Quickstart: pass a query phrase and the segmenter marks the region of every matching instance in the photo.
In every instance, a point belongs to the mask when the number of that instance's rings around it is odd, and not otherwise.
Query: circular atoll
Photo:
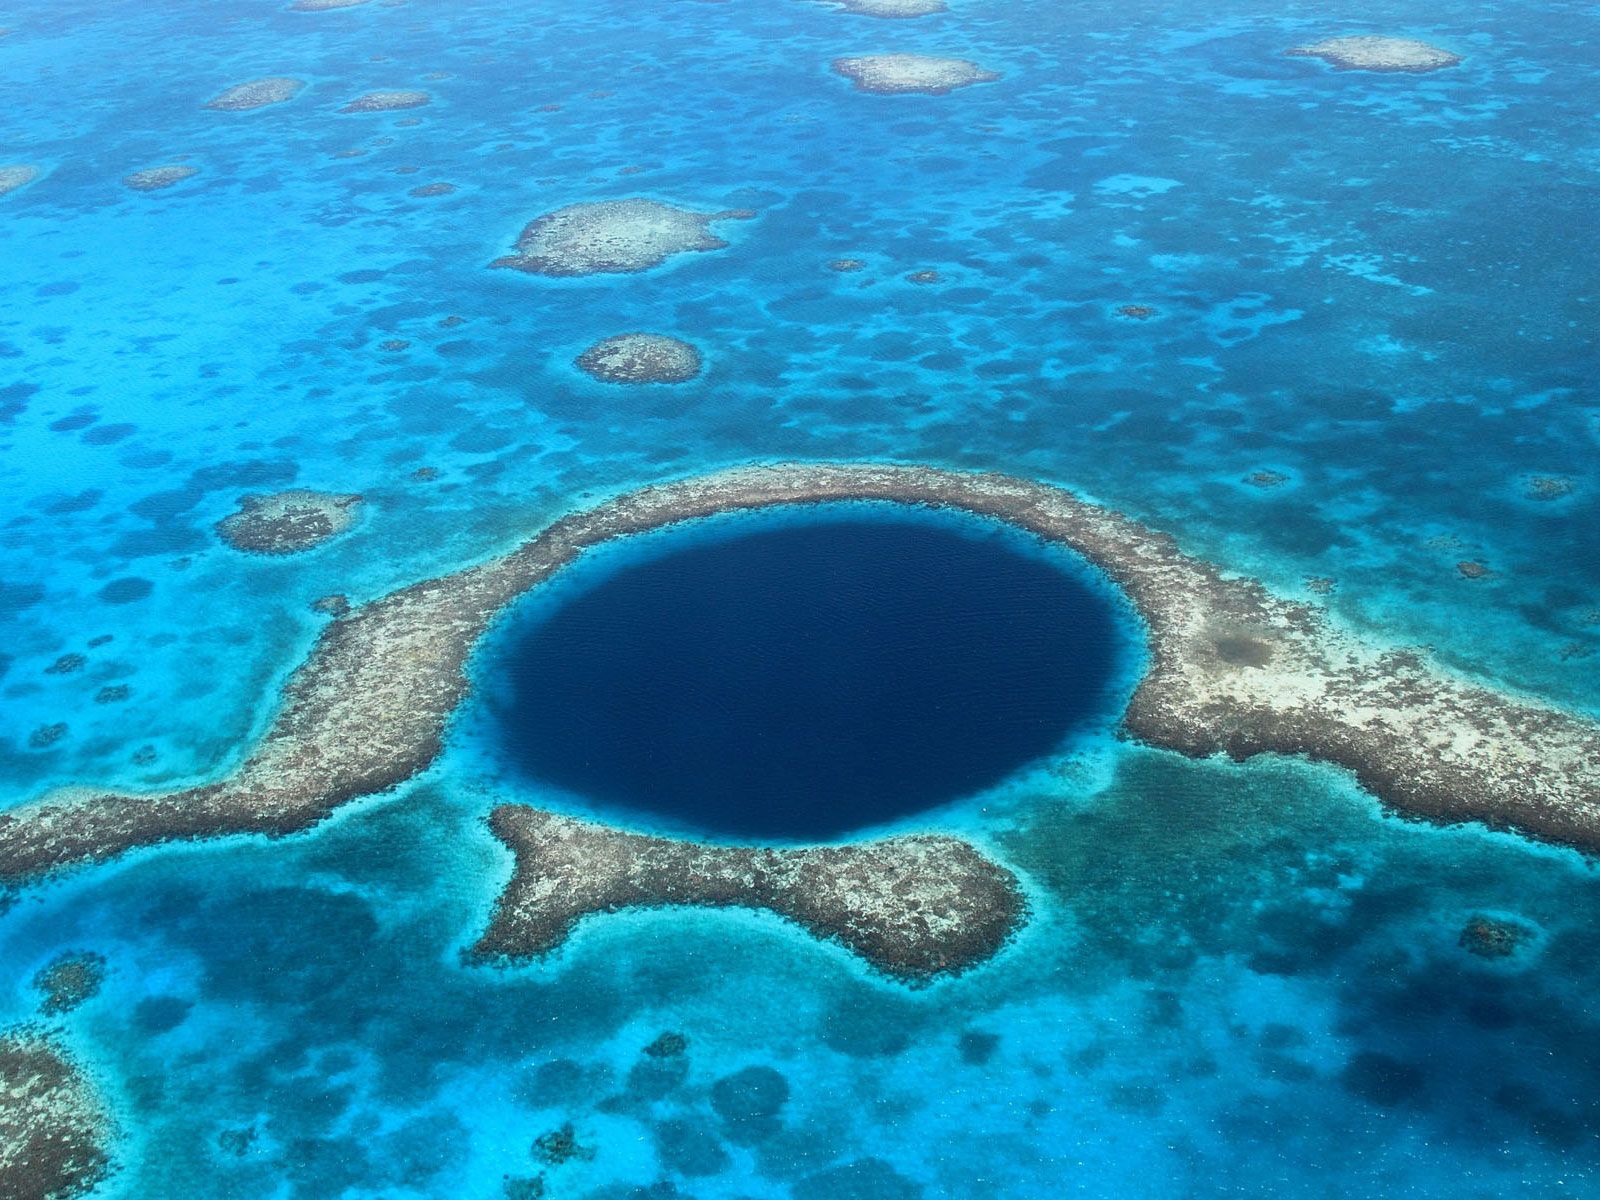
[[[689,343],[663,334],[632,332],[606,338],[585,350],[574,362],[588,375],[603,382],[624,384],[679,383],[695,378],[701,372],[702,360],[699,350]]]
[[[129,188],[139,191],[156,191],[175,185],[197,174],[199,169],[190,165],[173,164],[136,171],[124,177],[123,182]]]
[[[39,167],[27,164],[14,164],[10,165],[0,165],[0,196],[19,189],[34,181],[40,174]]]
[[[370,113],[409,109],[424,106],[430,103],[432,98],[429,92],[418,90],[379,90],[362,95],[344,106],[340,111],[346,113]]]
[[[1332,38],[1286,51],[1291,55],[1318,58],[1340,69],[1385,72],[1425,73],[1457,65],[1461,60],[1460,56],[1418,40],[1374,35],[1361,35]]]
[[[869,463],[814,462],[753,466],[647,486],[565,513],[503,556],[414,584],[362,605],[324,628],[307,659],[287,678],[270,727],[229,771],[201,784],[160,792],[129,793],[79,787],[54,791],[0,812],[0,884],[13,890],[82,863],[107,861],[136,847],[249,833],[280,836],[308,829],[350,801],[393,790],[440,756],[448,723],[469,692],[468,659],[503,610],[594,547],[704,517],[834,502],[883,503],[949,509],[998,520],[1083,556],[1120,589],[1143,619],[1150,655],[1121,721],[1128,737],[1189,756],[1283,754],[1338,765],[1394,810],[1443,823],[1479,821],[1591,852],[1600,851],[1600,720],[1505,691],[1421,650],[1374,641],[1318,604],[1283,597],[1184,551],[1175,538],[1055,485],[1000,474]],[[501,804],[490,815],[490,828],[514,854],[517,866],[471,959],[520,959],[550,952],[587,915],[661,904],[764,907],[851,949],[893,976],[916,982],[970,967],[999,951],[1025,914],[1020,887],[1012,873],[961,838],[921,835],[778,849],[653,837],[515,804]]]
[[[294,98],[305,85],[303,80],[285,77],[267,77],[231,86],[207,102],[205,108],[226,111],[247,111],[289,101]]]
[[[831,4],[850,13],[885,18],[911,18],[935,14],[948,10],[944,0],[827,0]]]
[[[34,1030],[23,1027],[0,1034],[0,1196],[22,1200],[67,1200],[90,1193],[110,1172],[110,1124],[104,1105],[81,1070],[54,1040]]]
[[[239,499],[239,511],[218,522],[216,528],[219,535],[230,547],[249,553],[268,555],[282,555],[300,552],[321,544],[349,529],[355,521],[357,507],[364,498],[358,494],[332,494],[298,489],[275,493],[247,495]]]
[[[852,80],[859,90],[877,94],[898,94],[915,93],[942,95],[961,87],[998,80],[1001,76],[966,60],[905,53],[838,58],[831,64],[836,72]]]
[[[746,219],[755,215],[745,209],[702,214],[641,197],[570,205],[538,217],[521,231],[514,253],[499,259],[489,265],[554,276],[578,276],[597,273],[641,271],[658,266],[676,254],[717,250],[728,244],[708,230],[713,222],[729,219]]]

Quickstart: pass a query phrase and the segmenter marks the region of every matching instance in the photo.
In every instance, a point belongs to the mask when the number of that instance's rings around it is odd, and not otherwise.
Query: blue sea
[[[12,0],[0,12],[0,164],[35,163],[41,177],[0,199],[0,808],[69,784],[155,790],[226,774],[272,717],[278,689],[328,622],[310,604],[338,592],[357,604],[507,551],[563,512],[645,484],[753,461],[876,459],[1000,471],[1061,484],[1176,536],[1186,551],[1319,604],[1371,641],[1417,646],[1501,686],[1600,716],[1600,19],[1594,3],[950,0],[946,13],[888,21],[812,0],[378,0],[334,12],[294,12],[278,0]],[[483,819],[502,800],[592,810],[497,748],[498,648],[551,600],[531,597],[472,662],[481,685],[430,771],[294,837],[157,847],[23,891],[0,917],[0,1027],[43,1020],[89,1070],[117,1124],[104,1199],[925,1200],[1013,1197],[1576,1198],[1600,1193],[1600,875],[1581,855],[1477,827],[1438,828],[1397,818],[1341,771],[1298,760],[1194,761],[1125,740],[1101,717],[974,792],[854,823],[841,838],[932,829],[966,837],[1022,879],[1030,917],[997,958],[955,979],[912,990],[765,913],[665,910],[593,918],[550,958],[507,970],[464,962],[512,868]],[[578,202],[630,197],[757,215],[715,227],[730,245],[642,272],[560,280],[489,268],[536,216]],[[248,557],[212,531],[244,495],[292,487],[365,496],[356,529],[298,557]],[[598,339],[638,329],[698,345],[706,370],[687,384],[628,386],[593,381],[572,360]],[[1002,78],[939,96],[865,94],[829,69],[836,57],[898,51],[969,58]],[[1431,75],[1340,71],[1285,49],[1361,32],[1420,38],[1463,59]],[[35,972],[65,951],[103,954],[110,970],[101,993],[64,1017],[40,1018]],[[202,107],[222,88],[267,75],[308,81],[293,101],[241,114]],[[1518,921],[1532,936],[1504,960],[1468,954],[1459,935],[1478,916]],[[339,110],[372,89],[426,89],[426,107],[366,115]],[[124,175],[179,162],[199,173],[155,193],[127,189]],[[536,1141],[569,1126],[581,1152],[552,1165]],[[655,830],[672,819],[602,806],[603,819]],[[665,1032],[687,1039],[681,1056],[644,1053]]]

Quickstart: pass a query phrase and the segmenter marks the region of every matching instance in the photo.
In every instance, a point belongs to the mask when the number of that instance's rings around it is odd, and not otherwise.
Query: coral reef
[[[1340,69],[1382,72],[1424,73],[1456,65],[1462,60],[1457,55],[1414,39],[1369,35],[1330,38],[1307,46],[1290,49],[1287,54],[1318,58]]]
[[[788,918],[816,936],[842,944],[884,972],[912,984],[965,969],[992,956],[1013,933],[1024,907],[1015,877],[961,840],[939,836],[900,837],[849,845],[779,849],[711,845],[626,832],[519,805],[501,805],[490,815],[490,828],[516,855],[516,870],[495,911],[491,925],[471,952],[479,959],[514,959],[538,956],[559,947],[582,916],[634,907],[672,905],[761,907]]]
[[[286,77],[268,77],[231,86],[207,102],[205,107],[225,111],[248,111],[288,101],[294,98],[305,85],[302,80]]]
[[[199,169],[190,165],[172,164],[134,172],[124,177],[123,182],[129,188],[139,191],[156,191],[175,185],[197,174]]]
[[[675,338],[655,333],[631,332],[606,338],[585,350],[575,361],[578,367],[592,377],[603,382],[631,384],[684,382],[697,376],[702,368],[701,354],[693,345]]]
[[[344,113],[373,113],[417,108],[429,104],[432,98],[428,92],[419,90],[381,90],[365,94],[348,103],[339,110]]]
[[[643,488],[561,517],[504,557],[416,584],[362,606],[325,628],[306,662],[289,678],[271,727],[234,772],[198,786],[164,793],[122,794],[79,789],[53,792],[0,814],[0,881],[16,885],[76,862],[106,860],[132,847],[235,833],[284,834],[307,828],[348,800],[393,788],[427,766],[439,752],[444,725],[468,689],[462,666],[497,611],[598,543],[714,514],[847,499],[945,507],[1004,521],[1082,554],[1124,590],[1145,621],[1151,656],[1123,720],[1128,735],[1190,755],[1298,754],[1346,767],[1378,798],[1405,813],[1441,821],[1477,820],[1592,851],[1600,849],[1600,722],[1480,683],[1413,650],[1371,643],[1341,625],[1318,605],[1279,598],[1253,580],[1231,577],[1180,549],[1175,539],[1060,488],[1009,476],[909,466],[816,463],[750,467]]]
[[[637,272],[657,266],[676,254],[722,249],[728,244],[708,231],[713,222],[729,219],[744,219],[755,215],[742,209],[702,214],[643,198],[628,199],[576,204],[542,215],[526,226],[519,237],[513,254],[498,259],[490,265],[552,276],[574,276],[614,272]]]
[[[41,174],[38,167],[26,164],[0,165],[0,196],[19,189],[34,181]]]
[[[79,1068],[52,1039],[24,1027],[0,1033],[0,1195],[12,1200],[66,1200],[89,1193],[110,1171],[110,1126],[103,1104]]]
[[[967,60],[904,53],[840,58],[833,61],[834,70],[854,82],[858,90],[879,94],[896,94],[915,93],[942,95],[958,88],[999,79],[1000,74],[986,70]]]
[[[54,1016],[69,1012],[96,995],[102,986],[107,965],[103,956],[90,952],[64,954],[53,960],[37,973],[32,985],[44,995],[39,1009],[43,1015]]]
[[[286,555],[310,549],[348,530],[355,521],[356,509],[363,499],[359,494],[333,494],[302,490],[289,491],[240,497],[239,511],[216,523],[217,534],[231,547],[245,552],[267,555]]]

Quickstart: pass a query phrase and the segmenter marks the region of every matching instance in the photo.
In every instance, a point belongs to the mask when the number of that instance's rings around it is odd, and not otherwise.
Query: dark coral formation
[[[300,489],[275,493],[243,496],[239,502],[239,510],[216,524],[217,533],[231,547],[245,552],[266,555],[286,555],[310,549],[348,530],[354,524],[356,507],[363,501],[359,494],[330,494]]]
[[[418,198],[430,198],[452,194],[457,190],[456,185],[442,181],[414,187],[408,190],[408,195]]]
[[[0,1195],[10,1200],[66,1200],[87,1194],[110,1173],[110,1127],[103,1104],[79,1068],[53,1040],[30,1029],[14,1029],[0,1035]]]
[[[57,722],[36,727],[28,736],[28,746],[33,749],[45,749],[55,744],[65,737],[68,732],[68,727],[65,723]]]
[[[432,97],[428,92],[420,90],[381,90],[362,95],[341,108],[342,113],[375,113],[416,108],[430,104]]]
[[[192,177],[198,173],[198,167],[181,164],[173,164],[136,171],[124,177],[123,182],[130,189],[147,192],[165,189]]]
[[[73,651],[60,656],[45,668],[44,673],[50,675],[62,675],[74,673],[86,665],[87,659],[85,655]]]
[[[329,11],[354,7],[367,3],[369,0],[295,0],[290,6],[292,11],[315,12]]]
[[[1460,946],[1473,955],[1488,959],[1503,959],[1514,955],[1533,935],[1533,930],[1520,922],[1476,913],[1465,923],[1458,940]]]
[[[840,273],[855,272],[864,269],[866,265],[864,260],[857,258],[837,258],[828,263],[829,269]]]
[[[288,101],[294,98],[304,86],[303,80],[287,77],[268,77],[231,86],[206,103],[205,107],[223,111],[248,111]]]
[[[1561,475],[1533,475],[1525,481],[1524,491],[1527,498],[1542,501],[1555,501],[1569,496],[1574,490],[1574,482],[1570,477]]]
[[[550,276],[578,276],[596,273],[636,272],[656,267],[678,254],[723,249],[728,243],[710,232],[710,224],[722,220],[751,218],[754,214],[742,209],[702,214],[643,198],[574,204],[540,216],[524,228],[513,252],[490,265]]]
[[[1459,574],[1466,579],[1475,580],[1484,578],[1492,574],[1489,568],[1482,563],[1475,560],[1462,560],[1455,565]]]
[[[631,332],[606,338],[585,350],[574,362],[587,374],[599,381],[624,384],[679,383],[695,378],[701,372],[702,360],[699,350],[689,343],[666,335],[642,332]]]
[[[1456,65],[1462,60],[1457,55],[1414,39],[1372,35],[1360,35],[1333,38],[1287,51],[1290,55],[1315,57],[1343,70],[1360,70],[1382,72],[1426,73]]]
[[[932,284],[940,282],[942,278],[941,274],[936,270],[930,269],[924,269],[909,273],[906,277],[907,281],[916,284]]]
[[[98,994],[105,977],[107,965],[103,956],[90,952],[62,954],[43,968],[34,977],[33,986],[44,995],[39,1009],[43,1015],[56,1016],[71,1011]]]
[[[1145,320],[1155,315],[1156,311],[1153,307],[1141,304],[1125,304],[1117,308],[1116,313],[1123,317],[1135,320]]]
[[[1244,481],[1252,486],[1264,489],[1276,488],[1290,481],[1290,475],[1271,469],[1259,469],[1246,476]]]
[[[351,606],[347,596],[341,593],[320,597],[314,601],[311,606],[314,612],[334,617],[343,617],[350,612]]]
[[[285,834],[309,827],[348,800],[388,790],[416,774],[437,756],[445,723],[467,690],[463,664],[497,611],[594,545],[716,513],[845,500],[941,506],[1001,520],[1083,554],[1124,590],[1144,618],[1152,654],[1123,721],[1129,735],[1197,757],[1222,753],[1241,759],[1263,752],[1304,755],[1349,768],[1368,789],[1398,810],[1442,821],[1478,820],[1591,850],[1600,850],[1600,722],[1480,684],[1431,662],[1423,653],[1371,645],[1344,629],[1319,607],[1276,597],[1255,581],[1231,577],[1182,551],[1174,539],[1062,489],[1009,476],[870,464],[794,464],[741,469],[641,489],[562,517],[505,557],[407,588],[362,606],[324,630],[308,660],[290,677],[272,726],[237,771],[194,788],[155,794],[56,792],[0,814],[0,881],[16,884],[82,861],[104,860],[135,846],[237,833]]]
[[[955,89],[1000,79],[999,73],[986,70],[967,60],[906,53],[840,58],[833,61],[833,70],[853,81],[860,91],[879,94],[918,93],[932,95],[944,95]]]
[[[913,984],[965,969],[989,958],[1009,940],[1025,907],[1015,877],[962,840],[940,836],[899,837],[849,845],[780,849],[711,845],[626,832],[519,805],[501,805],[490,816],[491,830],[515,852],[517,870],[499,901],[490,927],[472,950],[476,958],[517,960],[546,954],[560,945],[583,916],[637,907],[676,905],[761,908],[790,919],[816,936],[839,943],[890,975]]]

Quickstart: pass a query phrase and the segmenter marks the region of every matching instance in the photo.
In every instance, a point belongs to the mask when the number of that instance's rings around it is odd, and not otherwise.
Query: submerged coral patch
[[[124,177],[123,182],[129,188],[139,191],[156,191],[175,185],[197,174],[199,169],[191,165],[173,164],[136,171]]]
[[[409,109],[424,106],[430,103],[432,98],[428,92],[420,90],[381,90],[365,94],[344,105],[340,111],[346,113],[371,113]]]
[[[947,7],[944,0],[826,0],[832,5],[851,13],[884,18],[913,18],[946,11]]]
[[[242,83],[229,87],[206,103],[207,108],[224,111],[247,111],[289,101],[295,97],[304,86],[304,81],[288,77],[268,77]]]
[[[60,955],[35,974],[33,985],[42,995],[39,1012],[47,1016],[56,1016],[73,1010],[98,994],[105,977],[107,965],[104,957],[91,951]]]
[[[490,265],[550,276],[578,276],[597,273],[641,271],[658,266],[677,254],[723,249],[728,243],[710,232],[712,222],[747,218],[755,214],[743,210],[703,213],[682,209],[649,199],[630,198],[619,200],[574,204],[539,217],[525,227],[517,241],[515,252]]]
[[[28,164],[12,164],[8,165],[0,165],[0,196],[19,189],[34,181],[40,174],[38,167]]]
[[[635,332],[608,337],[585,350],[576,360],[576,365],[588,375],[604,382],[628,384],[677,383],[692,379],[700,373],[702,362],[699,350],[688,342],[662,334]]]
[[[217,534],[231,547],[245,552],[268,555],[286,555],[310,549],[346,531],[355,523],[357,507],[364,499],[358,494],[331,494],[301,489],[274,493],[244,496],[239,501],[239,510],[217,523]]]
[[[1318,58],[1340,69],[1385,72],[1425,73],[1456,65],[1461,61],[1460,56],[1415,39],[1370,35],[1333,38],[1289,50],[1287,54]]]
[[[848,57],[834,60],[833,67],[836,72],[852,80],[860,91],[880,94],[918,93],[942,95],[958,88],[999,79],[1000,75],[967,60],[906,53]]]

